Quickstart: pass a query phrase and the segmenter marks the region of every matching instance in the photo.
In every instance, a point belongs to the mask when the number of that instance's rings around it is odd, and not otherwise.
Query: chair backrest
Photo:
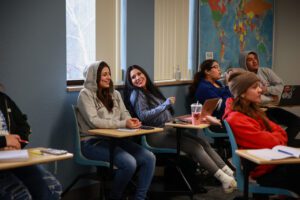
[[[227,132],[231,144],[232,156],[232,162],[236,169],[235,174],[237,182],[238,189],[242,191],[243,191],[244,181],[244,176],[242,170],[242,166],[240,157],[234,152],[238,149],[238,148],[234,135],[230,126],[226,120],[224,120],[224,122]],[[297,194],[288,190],[279,188],[261,186],[255,182],[249,182],[249,192],[254,193],[267,194],[271,194],[284,195],[299,198]]]
[[[153,147],[148,144],[147,139],[145,135],[144,134],[141,138],[141,142],[142,146],[149,150],[150,151],[154,153],[170,153],[175,154],[177,150],[176,149],[168,148]]]
[[[238,148],[235,138],[231,129],[231,128],[226,120],[224,120],[224,124],[227,131],[227,135],[228,135],[231,146],[232,156],[232,163],[236,169],[235,173],[238,185],[238,188],[241,190],[243,190],[243,182],[244,178],[241,167],[241,162],[240,158],[235,152]]]
[[[74,158],[77,163],[82,165],[101,166],[106,167],[110,167],[109,162],[94,160],[89,159],[84,156],[81,151],[80,131],[80,129],[78,121],[78,115],[80,115],[78,108],[74,105],[72,105],[75,121],[76,132],[75,133],[73,138],[74,146]]]
[[[205,136],[212,138],[228,138],[228,137],[227,133],[217,133],[212,131],[208,128],[204,128],[203,131]]]

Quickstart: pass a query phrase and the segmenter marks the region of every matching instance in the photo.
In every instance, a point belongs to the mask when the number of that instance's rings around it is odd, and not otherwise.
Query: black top
[[[10,134],[16,134],[20,136],[22,140],[24,140],[28,141],[28,139],[30,132],[30,127],[28,123],[27,122],[27,116],[21,112],[21,111],[12,99],[11,99],[5,94],[1,92],[0,93],[0,108],[5,118],[7,124],[8,130]],[[6,141],[5,136],[0,136],[0,148],[6,147]],[[21,143],[22,147],[22,148],[26,145],[23,143]]]

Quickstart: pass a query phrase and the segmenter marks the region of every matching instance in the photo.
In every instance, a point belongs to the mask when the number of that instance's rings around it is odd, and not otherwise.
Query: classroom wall
[[[300,15],[299,11],[300,9],[300,1],[296,0],[287,0],[283,1],[277,0],[275,2],[275,30],[274,35],[275,39],[274,46],[274,64],[273,69],[284,82],[286,84],[300,85],[300,80],[299,76],[300,72],[300,65],[299,63],[300,53],[299,49],[300,45],[300,41],[299,37],[300,33],[300,21],[299,23]],[[296,114],[300,117],[300,106],[290,107],[284,108],[287,110]]]
[[[273,68],[276,73],[283,79],[286,84],[295,84],[300,85],[300,80],[299,76],[300,72],[300,63],[299,65],[300,51],[299,49],[300,45],[300,38],[299,40],[300,32],[300,21],[299,23],[300,15],[300,1],[296,0],[283,0],[285,1],[276,0],[275,5],[275,28],[274,59],[274,64]]]
[[[44,1],[36,0],[0,0],[0,82],[4,84],[8,93],[28,116],[33,131],[29,147],[45,146],[66,149],[72,152],[72,135],[75,131],[71,105],[76,103],[78,92],[66,92],[66,44],[65,1],[59,0]],[[300,19],[299,6],[297,0],[277,1],[277,9],[274,15],[279,22],[274,24],[276,29],[275,40],[275,51],[274,69],[278,74],[292,83],[299,83],[298,73],[293,73],[299,71],[298,62],[299,55],[298,46],[299,24],[296,19]],[[153,46],[154,42],[153,33],[153,16],[154,0],[128,0],[128,19],[135,20],[128,23],[128,47],[127,64],[139,64],[146,67],[152,75],[154,73],[150,69],[154,62]],[[72,181],[75,176],[86,169],[77,165],[71,160],[59,161],[56,175],[65,187]],[[185,97],[187,90],[187,86],[171,87],[162,87],[162,91],[167,97],[175,95],[177,99],[175,110],[178,115],[185,113]],[[55,173],[55,164],[48,164],[47,168]]]
[[[59,0],[44,1],[36,0],[28,0],[24,1],[12,0],[0,0],[0,7],[0,82],[5,85],[7,94],[12,97],[19,106],[23,112],[27,114],[32,130],[29,147],[34,147],[41,146],[66,149],[72,152],[72,135],[75,132],[74,121],[71,108],[71,104],[76,104],[78,92],[66,92],[66,44],[65,1]],[[128,24],[128,64],[139,64],[146,67],[150,74],[153,76],[153,71],[151,67],[154,63],[153,59],[154,55],[153,16],[154,1],[144,0],[128,0],[128,18],[134,22]],[[86,169],[77,165],[71,160],[57,162],[58,166],[56,172],[54,164],[44,165],[50,170],[57,173],[55,174],[65,187],[75,178],[75,176]],[[177,99],[176,110],[177,114],[185,114],[185,108],[181,106],[185,100],[183,94],[185,91],[186,86],[178,87],[165,87],[162,89],[166,96],[177,94]]]

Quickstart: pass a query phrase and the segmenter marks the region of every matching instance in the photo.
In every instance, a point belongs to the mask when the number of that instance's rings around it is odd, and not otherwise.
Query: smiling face
[[[261,102],[261,98],[262,90],[260,86],[260,82],[258,81],[253,84],[241,95],[243,99],[249,102],[255,103],[259,103]]]
[[[143,88],[146,89],[147,78],[146,77],[140,70],[136,69],[132,69],[130,73],[130,77],[131,79],[132,85],[139,88]]]
[[[109,88],[110,86],[111,80],[111,76],[110,71],[108,67],[104,67],[101,72],[101,77],[99,83],[98,83],[100,88]]]

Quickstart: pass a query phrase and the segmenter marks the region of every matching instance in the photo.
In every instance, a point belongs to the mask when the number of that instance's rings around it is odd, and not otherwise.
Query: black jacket
[[[0,92],[0,108],[5,118],[7,124],[8,130],[10,134],[15,134],[19,135],[22,139],[28,141],[29,136],[30,132],[30,127],[28,123],[27,124],[27,119],[26,115],[22,113],[13,100],[9,98],[5,93]],[[0,136],[0,148],[5,147],[6,147],[6,141],[5,136]],[[25,145],[24,142],[23,144],[22,142],[22,149]]]

